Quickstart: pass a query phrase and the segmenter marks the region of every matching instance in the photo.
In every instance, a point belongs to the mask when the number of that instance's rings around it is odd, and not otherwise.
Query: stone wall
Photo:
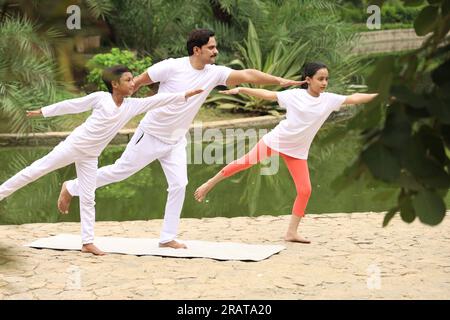
[[[362,32],[357,35],[355,40],[357,44],[354,48],[352,52],[358,54],[374,53],[393,52],[412,50],[419,48],[427,37],[418,37],[413,29],[394,29],[392,30],[386,30],[366,32]]]

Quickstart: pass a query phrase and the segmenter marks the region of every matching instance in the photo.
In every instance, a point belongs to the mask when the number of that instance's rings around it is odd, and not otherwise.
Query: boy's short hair
[[[130,71],[126,66],[122,65],[115,65],[115,66],[104,69],[102,73],[102,79],[108,89],[108,90],[111,94],[113,91],[112,85],[112,81],[118,81],[122,75],[123,73],[130,72]]]
[[[214,36],[215,35],[214,31],[212,31],[208,29],[194,29],[189,35],[187,42],[187,47],[188,55],[191,56],[194,54],[193,49],[196,46],[200,48],[209,42],[209,38]]]

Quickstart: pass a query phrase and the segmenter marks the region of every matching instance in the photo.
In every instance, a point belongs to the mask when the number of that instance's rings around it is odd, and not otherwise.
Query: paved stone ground
[[[0,299],[368,299],[450,299],[450,212],[438,227],[426,226],[417,221],[411,224],[403,223],[398,217],[393,219],[387,228],[381,228],[383,213],[367,213],[308,215],[302,222],[302,234],[313,242],[309,245],[286,243],[281,238],[288,224],[289,216],[271,217],[273,216],[226,218],[182,219],[180,239],[215,241],[228,241],[261,244],[285,244],[287,249],[261,262],[221,261],[195,258],[190,259],[110,254],[101,258],[73,251],[42,250],[23,247],[25,243],[54,234],[79,232],[79,223],[33,224],[0,226]],[[157,238],[162,220],[149,221],[101,222],[96,223],[96,235],[101,236],[147,237]]]

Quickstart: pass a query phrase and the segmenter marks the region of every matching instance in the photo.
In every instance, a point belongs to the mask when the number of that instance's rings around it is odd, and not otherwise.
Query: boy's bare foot
[[[92,254],[101,256],[106,255],[106,253],[97,248],[94,244],[90,243],[91,244],[84,244],[82,247],[81,251],[84,253],[92,253]]]
[[[68,191],[66,186],[67,182],[64,182],[62,185],[60,193],[58,200],[58,208],[61,214],[68,214],[69,210],[70,203],[72,198],[72,196]]]
[[[210,190],[212,189],[213,185],[208,181],[203,184],[198,188],[197,189],[194,194],[195,199],[199,202],[202,202]]]
[[[180,248],[187,249],[187,246],[185,244],[177,242],[178,241],[173,240],[166,243],[159,243],[159,247],[163,248],[167,247],[177,249],[182,249]]]
[[[293,235],[291,235],[287,234],[284,239],[285,241],[292,242],[302,243],[306,244],[310,244],[311,242],[312,241],[303,238],[297,234]]]

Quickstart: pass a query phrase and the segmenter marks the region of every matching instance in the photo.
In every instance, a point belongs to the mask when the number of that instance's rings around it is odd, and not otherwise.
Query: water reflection
[[[189,182],[182,217],[224,217],[290,214],[295,196],[294,184],[283,161],[279,161],[279,172],[275,175],[260,175],[261,165],[257,165],[222,182],[209,194],[205,203],[197,203],[192,194],[198,186],[222,168],[225,164],[189,164],[188,169]],[[355,181],[352,186],[337,194],[335,190],[331,189],[330,184],[356,156],[360,147],[357,136],[348,135],[340,141],[324,144],[325,137],[330,129],[328,124],[317,136],[311,148],[309,163],[313,191],[306,213],[381,211],[389,209],[394,203],[396,195],[389,187],[381,184],[368,184],[364,181]],[[97,220],[141,220],[162,218],[167,194],[167,184],[160,163],[157,160],[127,180],[98,189],[96,193],[96,204]],[[72,165],[52,173],[25,187],[0,203],[0,224],[16,224],[38,222],[79,221],[79,213],[78,198],[74,198],[69,215],[59,216],[56,205],[61,183],[65,180],[75,177],[75,169]],[[22,147],[20,148],[0,148],[0,158],[1,164],[0,181],[4,181],[28,164],[49,152],[51,148]],[[121,155],[125,146],[111,146],[104,151],[99,162],[100,166],[111,164]],[[224,155],[236,145],[223,142]],[[188,145],[188,150],[195,150]],[[249,149],[248,143],[244,148]],[[383,196],[376,196],[382,192]]]

